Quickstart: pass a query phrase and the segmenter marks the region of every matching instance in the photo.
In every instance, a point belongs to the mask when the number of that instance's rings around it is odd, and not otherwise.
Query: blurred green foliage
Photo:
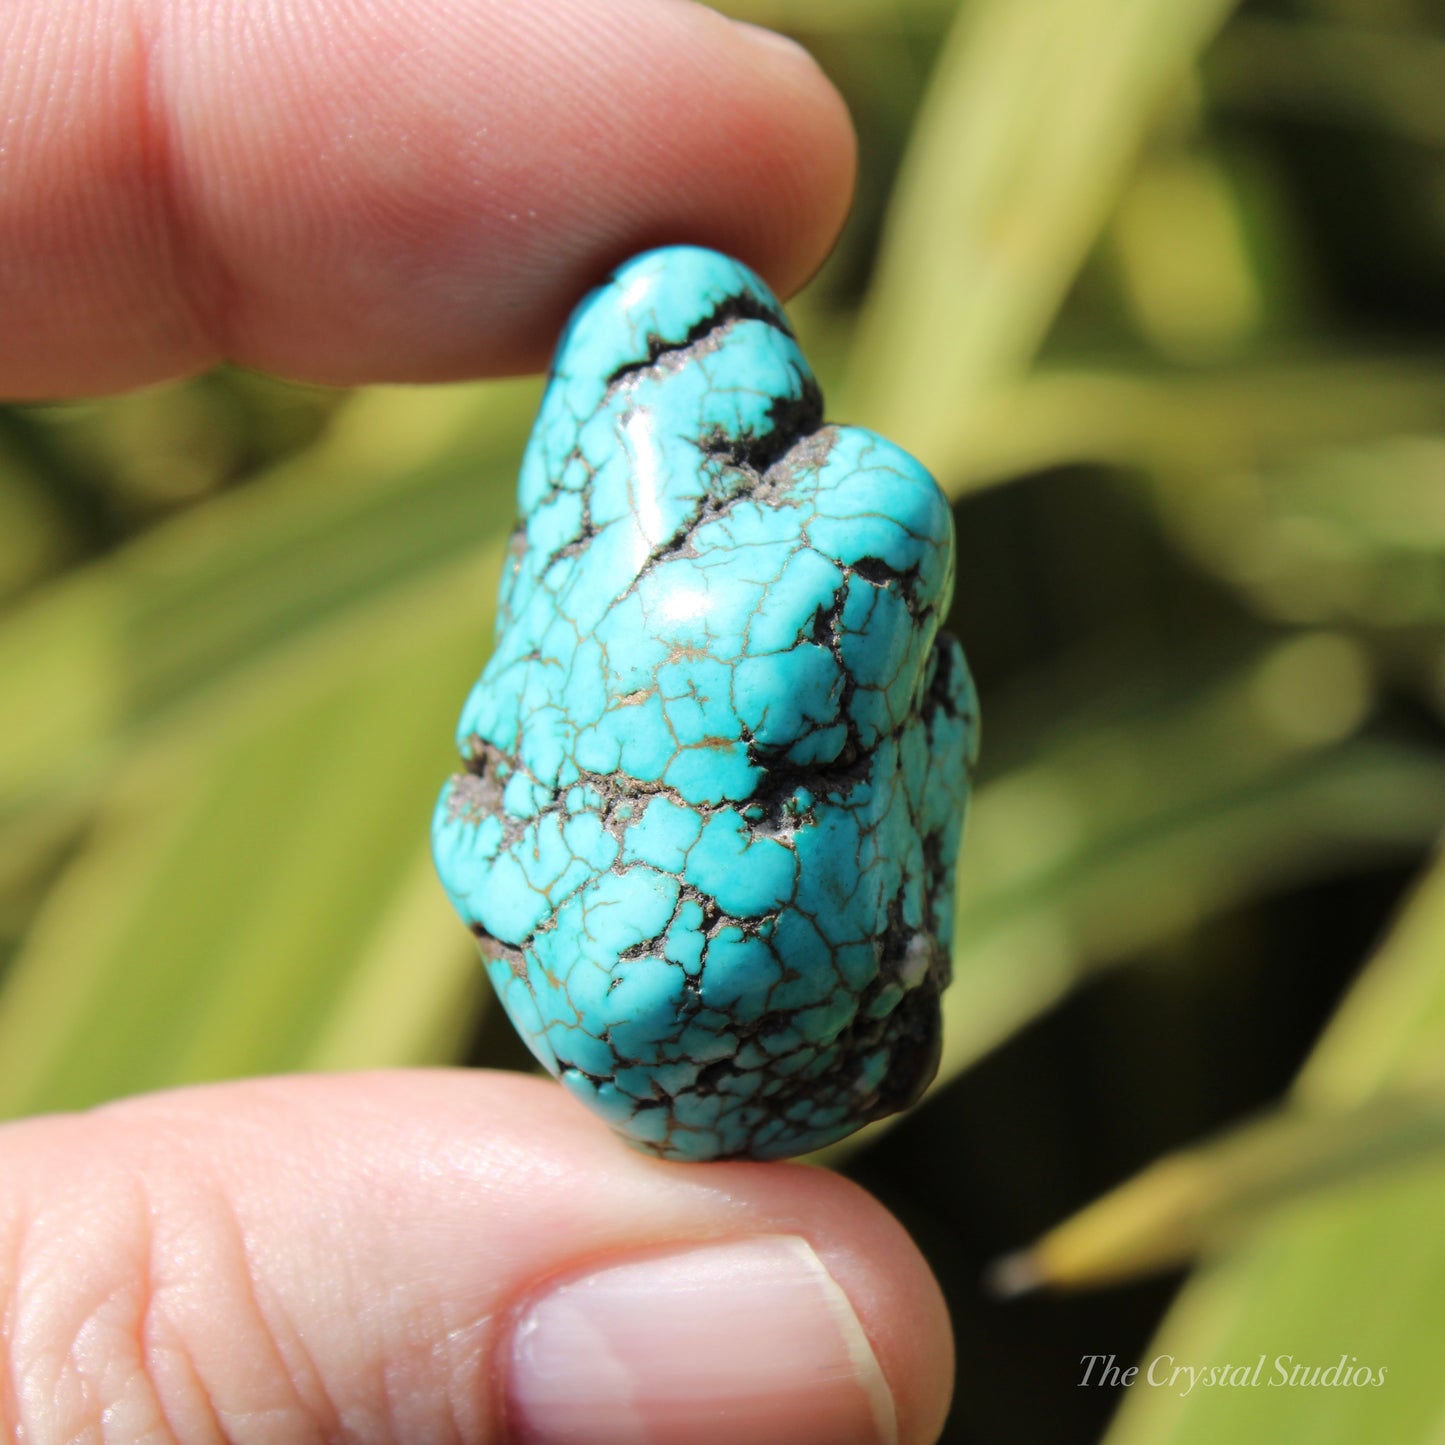
[[[933,1101],[899,1131],[928,1162],[953,1150],[979,1062],[1120,965],[1147,985],[1192,950],[1255,990],[1303,944],[1269,934],[1278,899],[1423,868],[1445,816],[1445,16],[1424,0],[964,0],[734,0],[721,9],[796,33],[816,52],[855,108],[863,156],[858,207],[831,263],[792,309],[837,416],[877,426],[924,458],[956,501],[961,571],[954,625],[976,662],[985,706],[984,770],[965,849],[944,1069]],[[101,404],[0,408],[0,922],[0,1115],[85,1105],[132,1090],[268,1070],[506,1059],[472,950],[431,876],[425,828],[460,700],[483,659],[517,460],[539,389],[535,381],[337,395],[225,371]],[[1281,1353],[1327,1366],[1342,1353],[1391,1369],[1386,1389],[1129,1391],[1111,1442],[1436,1440],[1445,1406],[1445,864],[1436,864],[1400,925],[1348,992],[1296,1085],[1263,1120],[1165,1159],[1012,1263],[1041,1280],[1105,1281],[1203,1256],[1141,1360],[1166,1352],[1200,1366]],[[1207,1061],[1184,1104],[1160,1076],[1164,1137],[1184,1146],[1236,1070],[1235,1037],[1179,1037]],[[1084,1415],[1016,1415],[1009,1434],[963,1389],[951,1439],[1095,1438]],[[1020,1198],[1036,1173],[1029,1100],[988,1098],[1011,1140],[994,1198]],[[1044,1397],[1075,1389],[1078,1360],[1057,1350],[1027,1360]],[[917,1228],[946,1242],[962,1235],[939,1169]],[[835,1154],[870,1177],[882,1126]],[[1104,1089],[1114,1131],[1153,1107]],[[1005,1244],[1025,1245],[1034,1222],[1001,1206]],[[1051,1195],[1056,1218],[1088,1202],[1076,1183]],[[1298,1060],[1283,1036],[1268,1043],[1285,1076]]]

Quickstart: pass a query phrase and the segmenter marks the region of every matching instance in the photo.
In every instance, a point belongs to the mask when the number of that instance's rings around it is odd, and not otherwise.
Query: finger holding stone
[[[937,1289],[904,1231],[859,1189],[823,1171],[784,1165],[672,1166],[629,1150],[550,1085],[517,1076],[437,1072],[273,1080],[154,1095],[81,1116],[36,1120],[0,1129],[0,1306],[9,1358],[0,1362],[0,1433],[38,1443],[83,1438],[104,1419],[106,1440],[461,1442],[787,1441],[791,1444],[935,1440],[948,1397],[949,1331]]]
[[[799,47],[680,0],[306,0],[280,7],[255,0],[204,6],[189,0],[54,0],[54,4],[0,6],[0,396],[57,396],[111,390],[193,371],[224,358],[310,381],[435,380],[540,368],[573,301],[628,253],[662,241],[705,241],[748,259],[786,295],[816,269],[840,227],[852,187],[853,139],[843,102]]]

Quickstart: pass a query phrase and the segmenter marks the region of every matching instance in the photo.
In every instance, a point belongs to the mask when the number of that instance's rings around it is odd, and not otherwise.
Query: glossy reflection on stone
[[[520,477],[520,525],[503,581],[495,652],[464,708],[458,736],[467,767],[444,786],[434,820],[434,851],[448,894],[477,937],[498,997],[540,1061],[629,1140],[672,1159],[780,1158],[818,1148],[916,1100],[938,1065],[940,992],[948,980],[954,870],[976,744],[976,699],[960,647],[936,629],[953,592],[952,524],[948,505],[928,472],[894,445],[863,429],[823,424],[821,395],[776,299],[750,270],[717,253],[677,246],[636,257],[579,305],[562,340]]]

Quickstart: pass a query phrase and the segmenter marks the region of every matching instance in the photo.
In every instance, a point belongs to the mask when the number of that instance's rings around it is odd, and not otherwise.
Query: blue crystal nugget
[[[676,246],[635,257],[578,306],[563,337],[519,479],[521,518],[502,585],[495,651],[466,703],[458,733],[466,768],[444,785],[433,823],[434,854],[450,899],[477,937],[499,999],[539,1060],[626,1138],[669,1159],[784,1158],[827,1144],[916,1100],[938,1067],[941,991],[949,979],[954,871],[976,745],[976,698],[961,648],[937,630],[953,589],[952,515],[933,478],[907,454],[867,430],[823,424],[820,392],[775,298],[749,269],[715,252]]]

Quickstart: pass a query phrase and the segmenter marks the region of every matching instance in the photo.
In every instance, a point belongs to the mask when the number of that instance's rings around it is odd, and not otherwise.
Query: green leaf
[[[324,440],[244,489],[224,494],[37,593],[0,624],[0,673],[25,705],[0,713],[0,817],[88,790],[150,727],[297,635],[467,552],[488,530],[511,520],[514,471],[537,386],[528,382],[422,390],[391,388],[360,393],[343,408]]]
[[[339,1070],[433,1064],[455,1058],[494,996],[482,979],[475,942],[460,925],[439,884],[429,848],[422,846],[387,907],[371,927],[368,939],[298,1066],[315,1070]]]
[[[1262,1227],[1283,1207],[1335,1190],[1367,1187],[1403,1167],[1445,1171],[1445,1086],[1386,1094],[1344,1111],[1290,1106],[1196,1146],[1168,1154],[1048,1232],[1025,1251],[1002,1260],[995,1270],[995,1284],[1005,1294],[1036,1287],[1099,1286],[1182,1265],[1204,1250],[1217,1251]]]
[[[1272,1379],[1279,1359],[1294,1363],[1331,1365],[1343,1354],[1358,1366],[1387,1371],[1384,1386],[1314,1389],[1286,1385],[1197,1390],[1184,1397],[1168,1389],[1132,1388],[1108,1437],[1111,1445],[1164,1445],[1238,1438],[1281,1442],[1434,1441],[1442,1428],[1440,1362],[1445,1356],[1445,1313],[1438,1304],[1445,1289],[1445,1169],[1435,1167],[1344,1191],[1329,1188],[1279,1211],[1241,1246],[1203,1269],[1185,1289],[1147,1353],[1202,1365],[1263,1357]],[[1340,1110],[1341,1128],[1423,1078],[1439,1079],[1445,1028],[1445,859],[1443,854],[1427,875],[1401,921],[1345,1000],[1299,1079],[1296,1097],[1301,1108]]]
[[[1432,836],[1445,812],[1445,767],[1432,755],[1363,742],[1266,769],[1204,799],[1163,799],[1152,809],[1142,797],[1133,816],[1102,817],[1059,847],[1051,836],[1049,783],[1033,798],[979,797],[979,823],[966,840],[955,954],[955,979],[945,996],[945,1042],[939,1077],[940,1087],[1085,981],[1094,971],[1179,936],[1217,912],[1279,889],[1374,859],[1408,856]],[[1022,857],[1031,839],[1039,856],[1006,882],[967,881],[974,855]]]
[[[456,564],[270,651],[267,661],[214,688],[204,704],[157,728],[110,781],[97,825],[44,899],[43,907],[0,991],[0,1115],[71,1108],[149,1087],[307,1066],[316,1062],[415,1060],[428,1041],[445,1039],[457,1018],[463,959],[472,949],[462,928],[448,939],[434,920],[436,911],[416,904],[416,879],[425,866],[429,804],[453,763],[449,745],[455,713],[487,645],[502,539],[486,549],[485,565]],[[375,973],[406,965],[409,948],[429,950],[417,969],[388,979],[386,988],[411,990],[393,1030],[377,1027]],[[398,939],[397,931],[424,910],[433,915],[415,940]]]
[[[1353,987],[1295,1082],[1294,1097],[1310,1107],[1349,1107],[1433,1072],[1445,1062],[1445,853],[1426,876],[1385,944]]]
[[[1231,7],[1227,0],[977,0],[961,9],[936,67],[891,204],[877,269],[861,317],[845,414],[898,441],[936,468],[947,447],[964,447],[974,410],[994,388],[1018,375],[1032,357],[1112,206],[1140,143],[1171,89],[1180,83]]]
[[[1445,1281],[1440,1238],[1445,1170],[1437,1169],[1299,1205],[1249,1244],[1191,1281],[1143,1358],[1203,1366],[1264,1361],[1258,1386],[1195,1389],[1137,1386],[1129,1390],[1107,1439],[1109,1445],[1210,1445],[1218,1440],[1268,1441],[1275,1445],[1350,1445],[1363,1441],[1387,1441],[1394,1445],[1427,1445],[1441,1438],[1440,1360],[1445,1357],[1445,1313],[1438,1307]],[[1327,1369],[1343,1360],[1348,1370],[1368,1369],[1382,1383],[1335,1387],[1286,1384],[1295,1368]]]
[[[1391,629],[1445,621],[1445,436],[1383,434],[1349,446],[1322,446],[1273,466],[1240,468],[1202,504],[1198,488],[1182,476],[1162,477],[1160,491],[1164,518],[1195,557],[1247,596],[1260,612],[1298,622],[1347,621],[1351,624]]]
[[[1233,517],[1237,486],[1229,479],[1241,469],[1272,468],[1334,444],[1366,442],[1404,432],[1432,430],[1445,423],[1445,359],[1325,354],[1305,359],[1257,359],[1231,368],[1208,371],[1163,371],[1045,368],[983,400],[971,431],[942,437],[933,462],[942,485],[954,497],[1032,471],[1083,462],[1143,470],[1163,479],[1170,491],[1193,496],[1197,518]]]

